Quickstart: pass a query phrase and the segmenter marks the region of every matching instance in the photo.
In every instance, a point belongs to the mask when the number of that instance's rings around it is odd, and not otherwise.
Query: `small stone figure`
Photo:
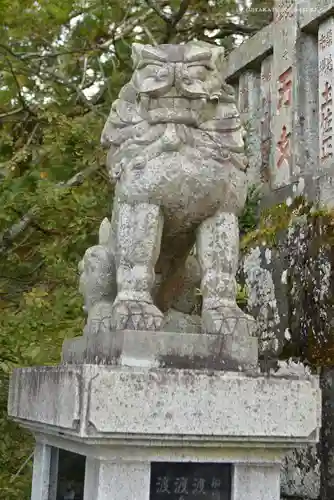
[[[160,330],[164,328],[164,316],[183,295],[187,272],[189,277],[189,254],[195,244],[200,271],[199,275],[202,298],[201,330],[206,333],[230,333],[239,320],[250,322],[255,321],[239,309],[236,303],[236,274],[238,262],[239,237],[237,216],[246,200],[246,160],[244,152],[243,132],[235,102],[234,90],[223,79],[223,49],[201,42],[194,42],[183,45],[165,45],[155,46],[134,44],[132,52],[134,72],[130,82],[123,87],[113,105],[102,134],[102,144],[108,149],[107,164],[111,178],[116,184],[111,225],[104,221],[104,232],[108,235],[100,238],[100,244],[87,251],[81,266],[83,287],[88,315],[86,334],[96,334],[96,325],[103,323],[106,329]]]

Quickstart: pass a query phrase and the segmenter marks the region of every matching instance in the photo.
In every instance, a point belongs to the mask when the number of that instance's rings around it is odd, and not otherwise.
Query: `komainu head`
[[[143,149],[147,150],[146,160],[164,152],[180,150],[183,145],[199,148],[206,157],[213,157],[213,152],[218,161],[231,159],[238,169],[245,170],[245,161],[237,155],[243,155],[244,151],[239,115],[236,107],[234,89],[224,81],[223,68],[224,53],[222,48],[201,42],[192,42],[182,45],[161,45],[157,46],[133,44],[132,55],[134,71],[131,80],[121,89],[118,99],[114,102],[102,135],[102,145],[109,148],[109,157],[108,162],[113,177],[119,179],[124,168],[124,162],[135,168],[142,168],[142,159],[137,160],[139,154]]]
[[[138,113],[151,124],[173,122],[196,126],[199,125],[201,107],[205,109],[205,104],[211,101],[216,105],[222,97],[222,70],[223,48],[212,47],[206,44],[193,43],[184,45],[162,45],[156,47],[134,44],[133,49],[134,75],[131,81],[139,102]]]

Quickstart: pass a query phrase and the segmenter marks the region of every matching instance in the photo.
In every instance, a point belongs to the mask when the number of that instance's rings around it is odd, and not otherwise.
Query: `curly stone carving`
[[[92,325],[103,317],[103,326],[112,329],[146,329],[157,330],[164,327],[164,315],[172,306],[182,302],[189,275],[189,252],[196,243],[200,274],[202,297],[202,331],[209,333],[222,333],[241,319],[251,324],[254,320],[237,308],[235,275],[237,270],[239,237],[237,216],[246,200],[246,159],[244,153],[243,132],[235,102],[234,89],[224,82],[222,73],[223,49],[200,42],[194,42],[183,45],[168,45],[154,46],[134,44],[132,53],[134,72],[130,82],[123,87],[113,105],[101,137],[102,145],[108,149],[107,166],[111,177],[116,184],[112,219],[107,242],[88,250],[84,259],[91,275],[85,295],[89,314],[86,332],[95,331]]]
[[[80,280],[79,289],[84,297],[84,309],[88,315],[87,323],[85,329],[85,334],[96,334],[103,329],[110,331],[111,327],[110,305],[114,302],[117,292],[115,277],[115,270],[114,259],[109,247],[109,243],[111,227],[110,223],[106,217],[101,224],[99,234],[99,244],[88,249],[79,264]]]

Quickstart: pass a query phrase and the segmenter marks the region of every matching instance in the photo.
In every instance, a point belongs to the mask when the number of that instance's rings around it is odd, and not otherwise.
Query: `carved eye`
[[[159,81],[163,80],[167,78],[169,74],[169,72],[167,68],[161,68],[157,67],[155,75],[155,79],[158,81]]]
[[[187,69],[187,77],[191,79],[204,80],[207,78],[208,71],[209,67],[202,65],[192,65],[194,66],[189,66]]]
[[[152,71],[154,71],[160,68],[161,68],[161,64],[150,61],[141,61],[138,65],[136,70],[149,69]]]
[[[136,69],[139,70],[146,68],[150,63],[146,61],[140,61],[138,64]]]

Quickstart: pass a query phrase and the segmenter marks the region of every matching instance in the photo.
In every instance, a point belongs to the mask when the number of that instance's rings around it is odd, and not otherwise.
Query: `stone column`
[[[323,401],[321,434],[319,448],[319,455],[321,458],[321,477],[320,496],[321,500],[332,500],[334,493],[334,371],[332,367],[322,368],[321,379],[321,384]]]
[[[59,455],[59,449],[55,447],[52,447],[51,450],[50,472],[50,476],[49,495],[48,500],[57,500],[58,477]]]
[[[150,492],[150,463],[135,463],[121,462],[115,463],[98,459],[87,457],[86,464],[84,494],[84,500],[108,500],[112,499],[123,500],[148,500]]]
[[[334,82],[333,63],[334,48],[333,43],[334,21],[334,17],[330,17],[320,24],[318,34],[318,63],[319,85],[319,168],[320,179],[319,194],[320,201],[328,206],[334,207],[333,194],[334,196],[333,173],[333,157],[334,153],[333,144],[333,86]]]
[[[295,94],[296,98],[296,102],[294,114],[295,120],[294,124],[295,130],[295,134],[294,139],[297,147],[295,159],[296,173],[302,175],[307,185],[307,190],[310,197],[314,198],[314,192],[312,188],[313,180],[318,168],[319,159],[318,154],[318,74],[317,67],[318,53],[316,37],[312,34],[300,32],[296,43],[297,59],[296,63],[297,67]],[[310,178],[310,183],[306,178]]]
[[[259,134],[259,117],[260,95],[260,75],[255,71],[248,70],[240,75],[239,82],[239,93],[238,100],[241,119],[245,128],[247,133],[246,140],[246,147],[249,164],[247,174],[249,185],[260,184],[260,178],[261,152],[261,146]]]
[[[318,38],[318,56],[319,84],[319,145],[320,149],[319,153],[320,167],[322,169],[330,168],[333,161],[333,108],[333,97],[332,93],[333,83],[333,40],[334,18],[332,17],[323,22],[319,27]]]
[[[35,447],[33,473],[32,486],[31,500],[56,500],[57,494],[58,459],[58,450],[46,444],[37,442]]]
[[[261,65],[261,75],[260,98],[260,111],[261,109],[260,120],[261,166],[260,173],[262,182],[264,182],[266,187],[268,182],[270,181],[270,160],[272,144],[271,135],[271,128],[272,92],[271,86],[272,84],[272,74],[273,56],[271,55],[265,58]]]
[[[248,500],[252,499],[261,500],[280,500],[280,464],[236,464],[234,467],[234,473],[232,489],[232,500]]]
[[[297,145],[294,140],[294,124],[296,117],[294,116],[295,102],[296,68],[297,11],[296,1],[287,0],[279,0],[275,2],[275,10],[273,30],[274,35],[280,38],[276,44],[274,40],[273,67],[273,84],[272,91],[273,113],[272,117],[273,147],[273,158],[270,175],[271,179],[271,188],[276,189],[285,186],[291,183],[291,179],[295,173],[295,162],[294,157]]]

